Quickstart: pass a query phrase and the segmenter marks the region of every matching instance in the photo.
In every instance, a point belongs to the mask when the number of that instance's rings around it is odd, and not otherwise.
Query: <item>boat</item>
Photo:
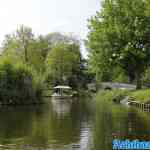
[[[70,98],[74,95],[71,94],[71,89],[73,89],[69,86],[59,85],[53,88],[54,90],[54,92],[51,96],[55,98],[63,99]]]

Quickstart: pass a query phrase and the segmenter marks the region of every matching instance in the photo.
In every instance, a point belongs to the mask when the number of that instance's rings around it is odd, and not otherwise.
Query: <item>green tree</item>
[[[145,70],[150,64],[150,36],[149,38],[150,32],[150,11],[149,7],[150,5],[149,0],[104,0],[101,5],[102,7],[100,11],[96,15],[90,19],[89,23],[89,27],[90,31],[88,37],[87,45],[89,49],[89,55],[90,63],[92,68],[95,73],[99,74],[108,69],[112,71],[113,65],[119,65],[125,72],[129,76],[136,80],[137,89],[141,88],[142,83],[141,80],[143,74]]]
[[[44,36],[35,37],[33,33],[31,28],[23,26],[22,26],[13,33],[6,36],[3,45],[3,50],[2,57],[6,57],[14,63],[15,62],[22,62],[26,64],[31,65],[38,71],[44,72],[43,71],[45,68],[44,63],[47,56],[47,54],[50,49],[48,41],[46,40]]]
[[[20,64],[16,63],[12,64],[9,60],[4,60],[0,62],[0,103],[3,104],[9,105],[23,104],[30,104],[37,103],[41,102],[41,98],[42,94],[41,87],[42,87],[41,80],[36,80],[35,74],[32,72],[34,72],[32,68],[24,64],[18,63]]]
[[[47,70],[49,77],[50,75],[50,80],[52,80],[52,83],[55,84],[73,84],[71,81],[77,82],[76,81],[78,78],[78,72],[80,71],[81,61],[81,56],[79,48],[79,45],[73,44],[68,44],[60,43],[62,44],[58,44],[52,48],[50,52],[48,54],[46,61]],[[72,79],[73,77],[73,81]]]
[[[3,47],[4,51],[4,53],[10,53],[10,51],[14,51],[12,52],[15,53],[20,56],[22,56],[23,60],[26,62],[28,62],[28,50],[31,43],[32,41],[33,43],[34,38],[34,34],[32,33],[32,29],[23,25],[21,26],[20,27],[20,28],[15,31],[15,33],[8,35],[6,37],[4,41]]]

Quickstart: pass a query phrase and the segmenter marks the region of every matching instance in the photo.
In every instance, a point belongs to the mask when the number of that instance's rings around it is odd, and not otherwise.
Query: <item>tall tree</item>
[[[111,70],[111,65],[119,65],[124,69],[125,73],[131,76],[136,78],[137,89],[141,88],[142,83],[141,80],[143,74],[145,70],[150,64],[150,16],[150,10],[149,8],[150,4],[149,0],[102,0],[102,7],[100,11],[96,15],[90,19],[89,23],[89,27],[90,31],[88,37],[87,45],[89,49],[89,56],[91,65],[94,71],[99,74],[106,68]]]
[[[6,36],[6,38],[4,42],[4,53],[6,52],[10,53],[10,50],[12,50],[17,53],[23,56],[24,57],[24,61],[27,62],[28,62],[28,50],[31,43],[32,41],[33,43],[34,38],[34,34],[32,33],[32,29],[28,27],[21,25],[23,26],[19,26],[21,27],[14,32],[16,33],[11,34]]]
[[[78,77],[77,76],[80,69],[81,63],[81,56],[79,48],[79,45],[73,44],[65,44],[61,43],[54,46],[48,54],[46,61],[47,70],[49,75],[50,75],[50,80],[52,80],[52,83],[55,84],[73,84],[71,83],[70,83],[72,78],[74,78],[76,81]]]
[[[11,60],[13,62],[20,61],[26,64],[31,65],[38,71],[42,71],[45,69],[45,65],[44,63],[47,56],[47,54],[50,49],[48,41],[45,38],[45,36],[41,36],[35,37],[33,33],[31,28],[23,26],[22,26],[13,33],[6,36],[3,45],[3,51],[2,55],[7,58]]]

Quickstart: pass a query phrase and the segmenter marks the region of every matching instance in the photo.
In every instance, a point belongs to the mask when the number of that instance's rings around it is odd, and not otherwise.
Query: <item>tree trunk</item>
[[[136,73],[136,89],[141,89],[142,88],[142,84],[141,75],[140,73]]]
[[[28,63],[28,59],[27,52],[27,48],[26,47],[24,48],[25,54],[25,62]]]

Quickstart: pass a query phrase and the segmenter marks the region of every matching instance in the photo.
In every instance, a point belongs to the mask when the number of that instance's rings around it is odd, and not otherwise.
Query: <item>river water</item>
[[[108,105],[109,104],[102,103],[96,104],[93,100],[88,98],[88,100],[83,99],[77,100],[72,101],[74,102],[66,101],[51,101],[47,102],[47,104],[39,106],[34,106],[6,107],[0,108],[0,150],[112,150],[112,140],[116,138],[121,139],[139,139],[143,140],[145,139],[150,140],[150,120],[150,113],[146,113],[132,108],[128,108],[124,106],[112,104]]]

